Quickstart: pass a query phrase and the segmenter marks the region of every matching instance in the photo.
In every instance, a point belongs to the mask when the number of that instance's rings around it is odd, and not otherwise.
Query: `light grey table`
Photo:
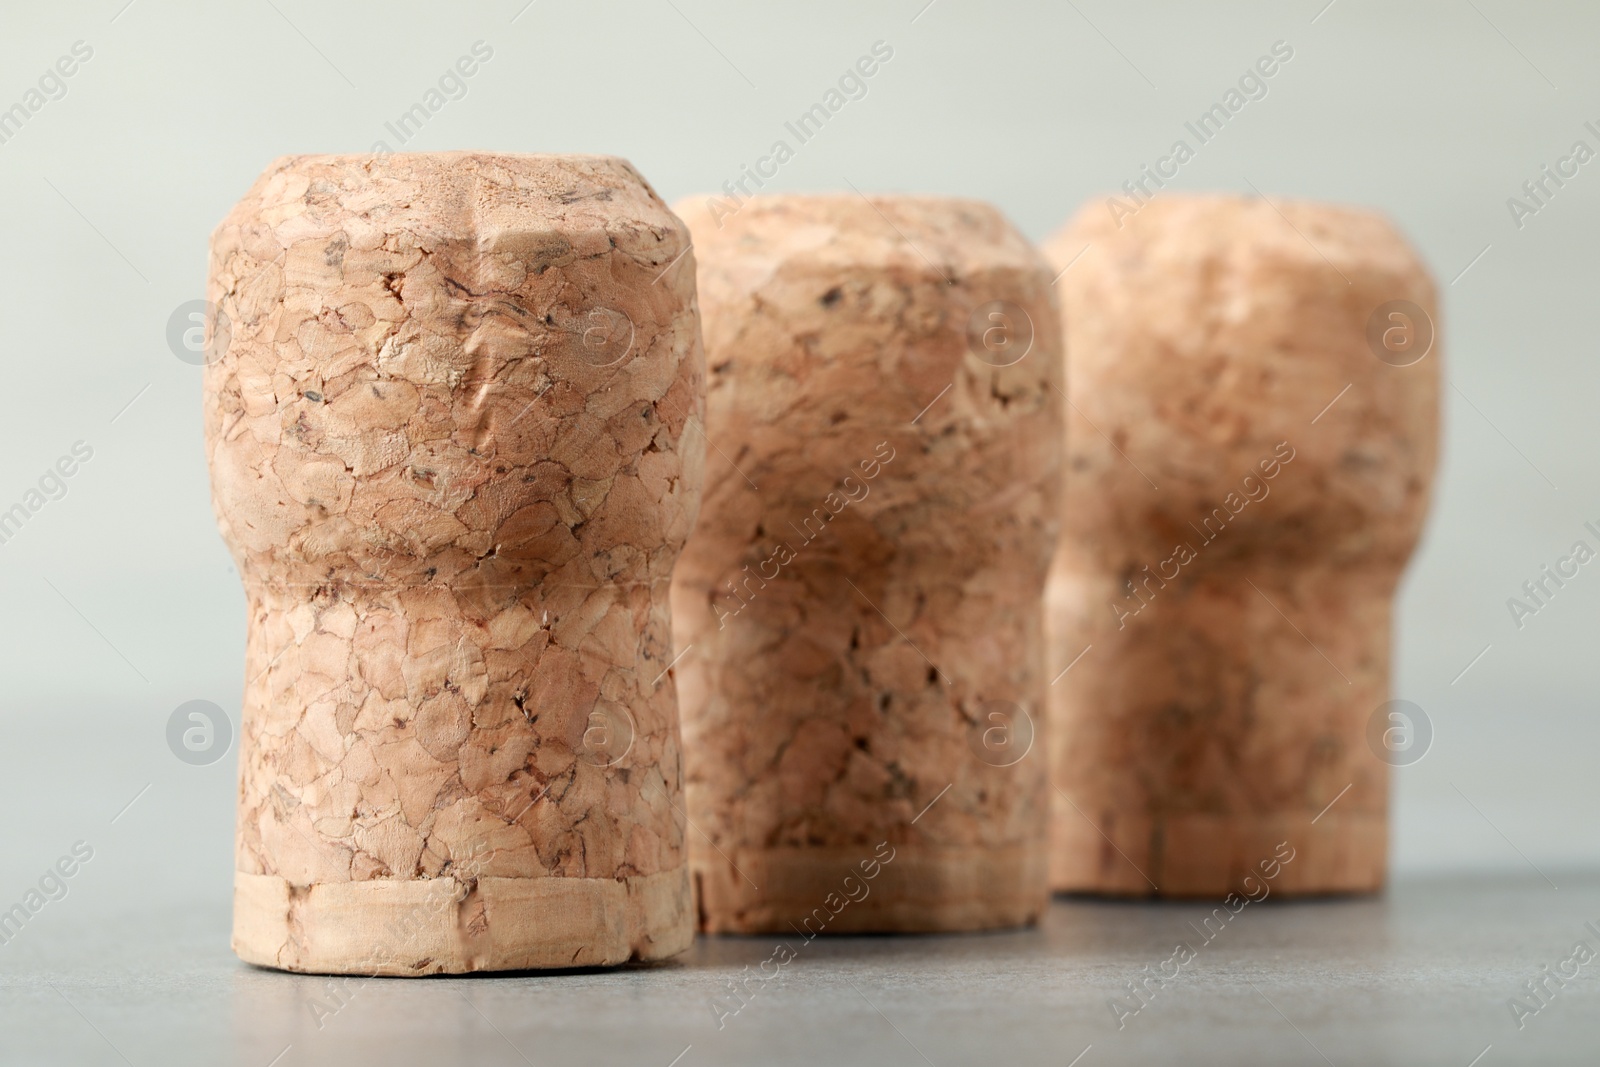
[[[90,913],[28,930],[0,950],[0,1064],[181,1065],[615,1064],[630,1067],[703,1067],[715,1064],[1032,1064],[1087,1067],[1115,1064],[1499,1065],[1600,1063],[1600,957],[1564,986],[1550,980],[1546,1003],[1519,1028],[1507,1001],[1569,957],[1580,939],[1600,948],[1600,876],[1549,871],[1553,886],[1540,877],[1406,881],[1379,898],[1250,904],[1206,944],[1196,929],[1211,908],[1198,904],[1140,904],[1058,899],[1038,929],[975,937],[703,938],[677,962],[617,970],[459,979],[337,981],[256,970],[230,956],[226,904],[140,905],[121,914]],[[1120,1026],[1110,999],[1134,1006],[1126,983],[1158,971],[1180,940],[1196,949],[1196,957]],[[753,980],[738,1012],[728,985],[760,970],[782,940],[797,957],[766,984]]]

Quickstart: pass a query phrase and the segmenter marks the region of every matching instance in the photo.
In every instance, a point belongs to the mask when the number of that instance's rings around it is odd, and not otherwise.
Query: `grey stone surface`
[[[1552,872],[1558,890],[1536,875],[1406,882],[1377,898],[1250,904],[1205,941],[1198,929],[1212,909],[1207,904],[1141,904],[1058,899],[1039,929],[975,937],[703,938],[678,962],[613,971],[450,979],[340,981],[263,971],[241,964],[228,953],[225,902],[170,903],[44,926],[45,914],[0,952],[0,1064],[237,1064],[243,1067],[390,1064],[602,1064],[693,1067],[730,1064],[1005,1064],[1091,1067],[1150,1063],[1400,1065],[1593,1064],[1600,1060],[1600,958],[1586,966],[1519,1029],[1507,1002],[1584,939],[1600,948],[1600,876]],[[1119,1029],[1111,998],[1133,1005],[1125,984],[1157,969],[1181,940],[1197,950],[1193,960]],[[757,973],[781,941],[795,953],[770,982],[748,981],[744,1007],[733,1013],[729,984]]]

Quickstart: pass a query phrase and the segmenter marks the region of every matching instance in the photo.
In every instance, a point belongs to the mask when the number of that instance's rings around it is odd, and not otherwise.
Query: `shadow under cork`
[[[670,971],[684,967],[681,955],[670,959],[649,961],[631,960],[619,964],[537,969],[483,970],[456,972],[437,971],[412,975],[379,974],[357,971],[296,971],[237,960],[239,966],[247,971],[261,974],[313,979],[340,979],[405,984],[431,981],[609,975],[648,972]]]

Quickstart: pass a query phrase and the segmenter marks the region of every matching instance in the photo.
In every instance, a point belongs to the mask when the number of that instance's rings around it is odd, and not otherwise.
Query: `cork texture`
[[[1063,543],[1049,586],[1051,675],[1071,667],[1052,689],[1051,760],[1056,790],[1050,877],[1056,889],[1127,895],[1215,896],[1242,889],[1282,841],[1296,852],[1274,887],[1290,894],[1375,890],[1385,872],[1388,764],[1367,742],[1369,718],[1388,700],[1394,591],[1424,521],[1436,459],[1440,361],[1434,286],[1416,255],[1385,219],[1362,210],[1310,203],[1164,195],[1117,224],[1097,201],[1044,246],[1059,271],[1071,394]],[[1409,366],[1378,358],[1368,324],[1396,300],[1412,303],[1432,348]]]
[[[702,410],[704,374],[687,231],[627,162],[609,157],[446,154],[290,157],[272,164],[213,235],[209,297],[230,324],[228,348],[205,369],[205,431],[215,510],[245,586],[249,617],[240,752],[235,949],[247,961],[294,970],[407,974],[614,963],[678,952],[691,938],[668,592],[673,564],[696,519],[704,442],[686,429]]]
[[[685,735],[690,845],[702,929],[723,932],[966,930],[1031,922],[1045,906],[1046,775],[1042,747],[1032,746],[1045,698],[1042,589],[1059,527],[1062,373],[1051,271],[1036,252],[993,207],[964,199],[842,196],[756,196],[729,216],[724,202],[698,199],[676,205],[695,238],[708,363],[709,482],[699,524],[677,571],[673,593]]]

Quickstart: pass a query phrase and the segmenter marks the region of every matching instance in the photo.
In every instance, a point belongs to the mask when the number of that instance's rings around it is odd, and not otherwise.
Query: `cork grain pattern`
[[[709,364],[707,431],[715,447],[701,520],[675,578],[674,612],[679,648],[694,646],[677,669],[684,706],[690,819],[706,836],[690,838],[701,924],[711,932],[975,929],[1028,922],[1044,907],[1045,774],[1042,749],[1005,768],[980,762],[971,749],[989,701],[1043,719],[1042,587],[1058,528],[1061,366],[1051,275],[1041,258],[993,207],[964,199],[842,196],[754,197],[732,215],[705,199],[677,204],[695,239]],[[973,354],[968,328],[976,308],[1000,299],[1025,312],[1035,328],[1032,351],[1011,366],[994,366]]]
[[[676,952],[689,938],[680,770],[668,595],[672,566],[697,517],[704,444],[685,428],[703,407],[703,366],[687,232],[628,163],[608,157],[451,154],[294,157],[273,164],[213,234],[209,297],[232,326],[228,349],[205,369],[205,428],[216,514],[245,586],[249,615],[238,816],[236,948],[250,961],[303,970],[354,968],[349,944],[329,955],[354,913],[401,906],[413,886],[461,905],[448,938],[373,934],[384,973],[609,963]],[[536,879],[564,879],[582,897],[557,909],[515,886]],[[586,928],[585,907],[611,916]]]
[[[1058,787],[1051,878],[1056,889],[1135,895],[1214,896],[1241,890],[1282,841],[1297,851],[1272,890],[1303,893],[1375,889],[1384,878],[1388,768],[1367,743],[1368,718],[1389,698],[1392,599],[1425,517],[1437,455],[1440,345],[1414,366],[1393,366],[1377,358],[1366,337],[1370,316],[1387,301],[1411,301],[1438,327],[1434,287],[1418,257],[1383,217],[1350,207],[1241,198],[1164,195],[1118,225],[1097,201],[1044,247],[1061,276],[1071,395],[1064,537],[1050,588],[1052,674],[1084,655],[1053,689],[1052,764]]]

